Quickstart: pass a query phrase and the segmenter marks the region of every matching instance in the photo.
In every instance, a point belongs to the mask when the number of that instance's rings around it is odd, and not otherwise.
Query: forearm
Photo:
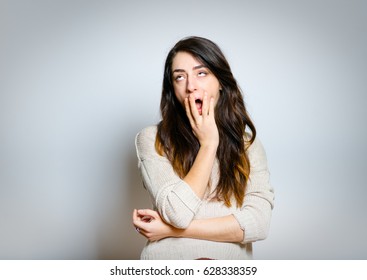
[[[199,113],[195,104],[195,99],[193,94],[186,98],[184,103],[187,116],[191,125],[193,133],[200,143],[200,148],[191,169],[185,177],[184,180],[192,189],[201,200],[205,193],[206,188],[208,184],[216,154],[217,149],[219,142],[219,135],[215,120],[214,111],[214,101],[213,96],[209,101],[206,91],[204,93],[201,116]]]
[[[240,227],[237,221],[232,214],[227,216],[212,218],[205,219],[193,220],[190,224],[188,228],[184,229],[177,229],[173,228],[172,233],[173,237],[179,237],[200,239],[221,242],[241,242],[244,238],[244,231]]]
[[[216,155],[217,145],[211,145],[201,146],[192,167],[188,173],[183,179],[192,189],[199,198],[202,199],[205,193],[206,188],[208,184],[211,172]]]

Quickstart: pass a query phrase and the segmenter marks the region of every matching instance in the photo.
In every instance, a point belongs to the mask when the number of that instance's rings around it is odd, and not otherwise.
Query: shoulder
[[[154,142],[155,140],[155,139],[157,131],[157,126],[155,125],[150,126],[146,127],[139,132],[137,133],[136,138],[137,140],[142,141],[147,140],[145,139],[150,139],[154,138]]]
[[[259,166],[266,167],[267,165],[267,158],[265,150],[263,145],[258,136],[256,136],[252,144],[248,147],[247,151],[249,160],[250,160],[250,166],[253,167],[261,167]],[[246,133],[245,139],[246,137],[246,140],[250,139],[250,135]]]
[[[153,154],[156,154],[155,149],[155,142],[157,131],[157,126],[150,126],[143,129],[139,132],[137,134],[135,138],[135,143],[137,155],[139,159],[143,159]]]

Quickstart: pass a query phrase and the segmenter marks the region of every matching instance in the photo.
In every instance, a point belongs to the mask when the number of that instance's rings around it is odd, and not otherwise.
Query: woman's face
[[[172,64],[172,74],[173,86],[175,94],[180,103],[184,106],[184,100],[191,95],[195,96],[195,101],[199,114],[201,114],[201,108],[204,95],[206,91],[209,101],[212,96],[214,99],[214,105],[217,104],[219,97],[219,91],[221,88],[219,81],[212,72],[189,53],[185,52],[178,52],[174,58]]]

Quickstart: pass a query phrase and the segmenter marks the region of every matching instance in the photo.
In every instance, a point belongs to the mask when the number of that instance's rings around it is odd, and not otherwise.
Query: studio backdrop
[[[367,253],[367,191],[365,175],[367,163],[366,94],[367,4],[362,1],[233,1],[124,1],[0,0],[0,259],[138,259],[146,240],[135,232],[131,222],[133,208],[151,208],[147,193],[143,188],[137,166],[134,141],[136,133],[146,126],[156,124],[160,119],[159,107],[164,60],[170,48],[181,38],[193,35],[205,37],[214,41],[222,48],[243,91],[245,101],[266,151],[276,198],[269,238],[254,244],[254,259],[367,259]]]

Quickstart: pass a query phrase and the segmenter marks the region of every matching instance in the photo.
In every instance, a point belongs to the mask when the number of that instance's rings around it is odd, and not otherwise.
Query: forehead
[[[191,54],[187,52],[178,52],[174,57],[172,63],[172,70],[179,69],[189,70],[196,66],[204,64],[201,62]]]

